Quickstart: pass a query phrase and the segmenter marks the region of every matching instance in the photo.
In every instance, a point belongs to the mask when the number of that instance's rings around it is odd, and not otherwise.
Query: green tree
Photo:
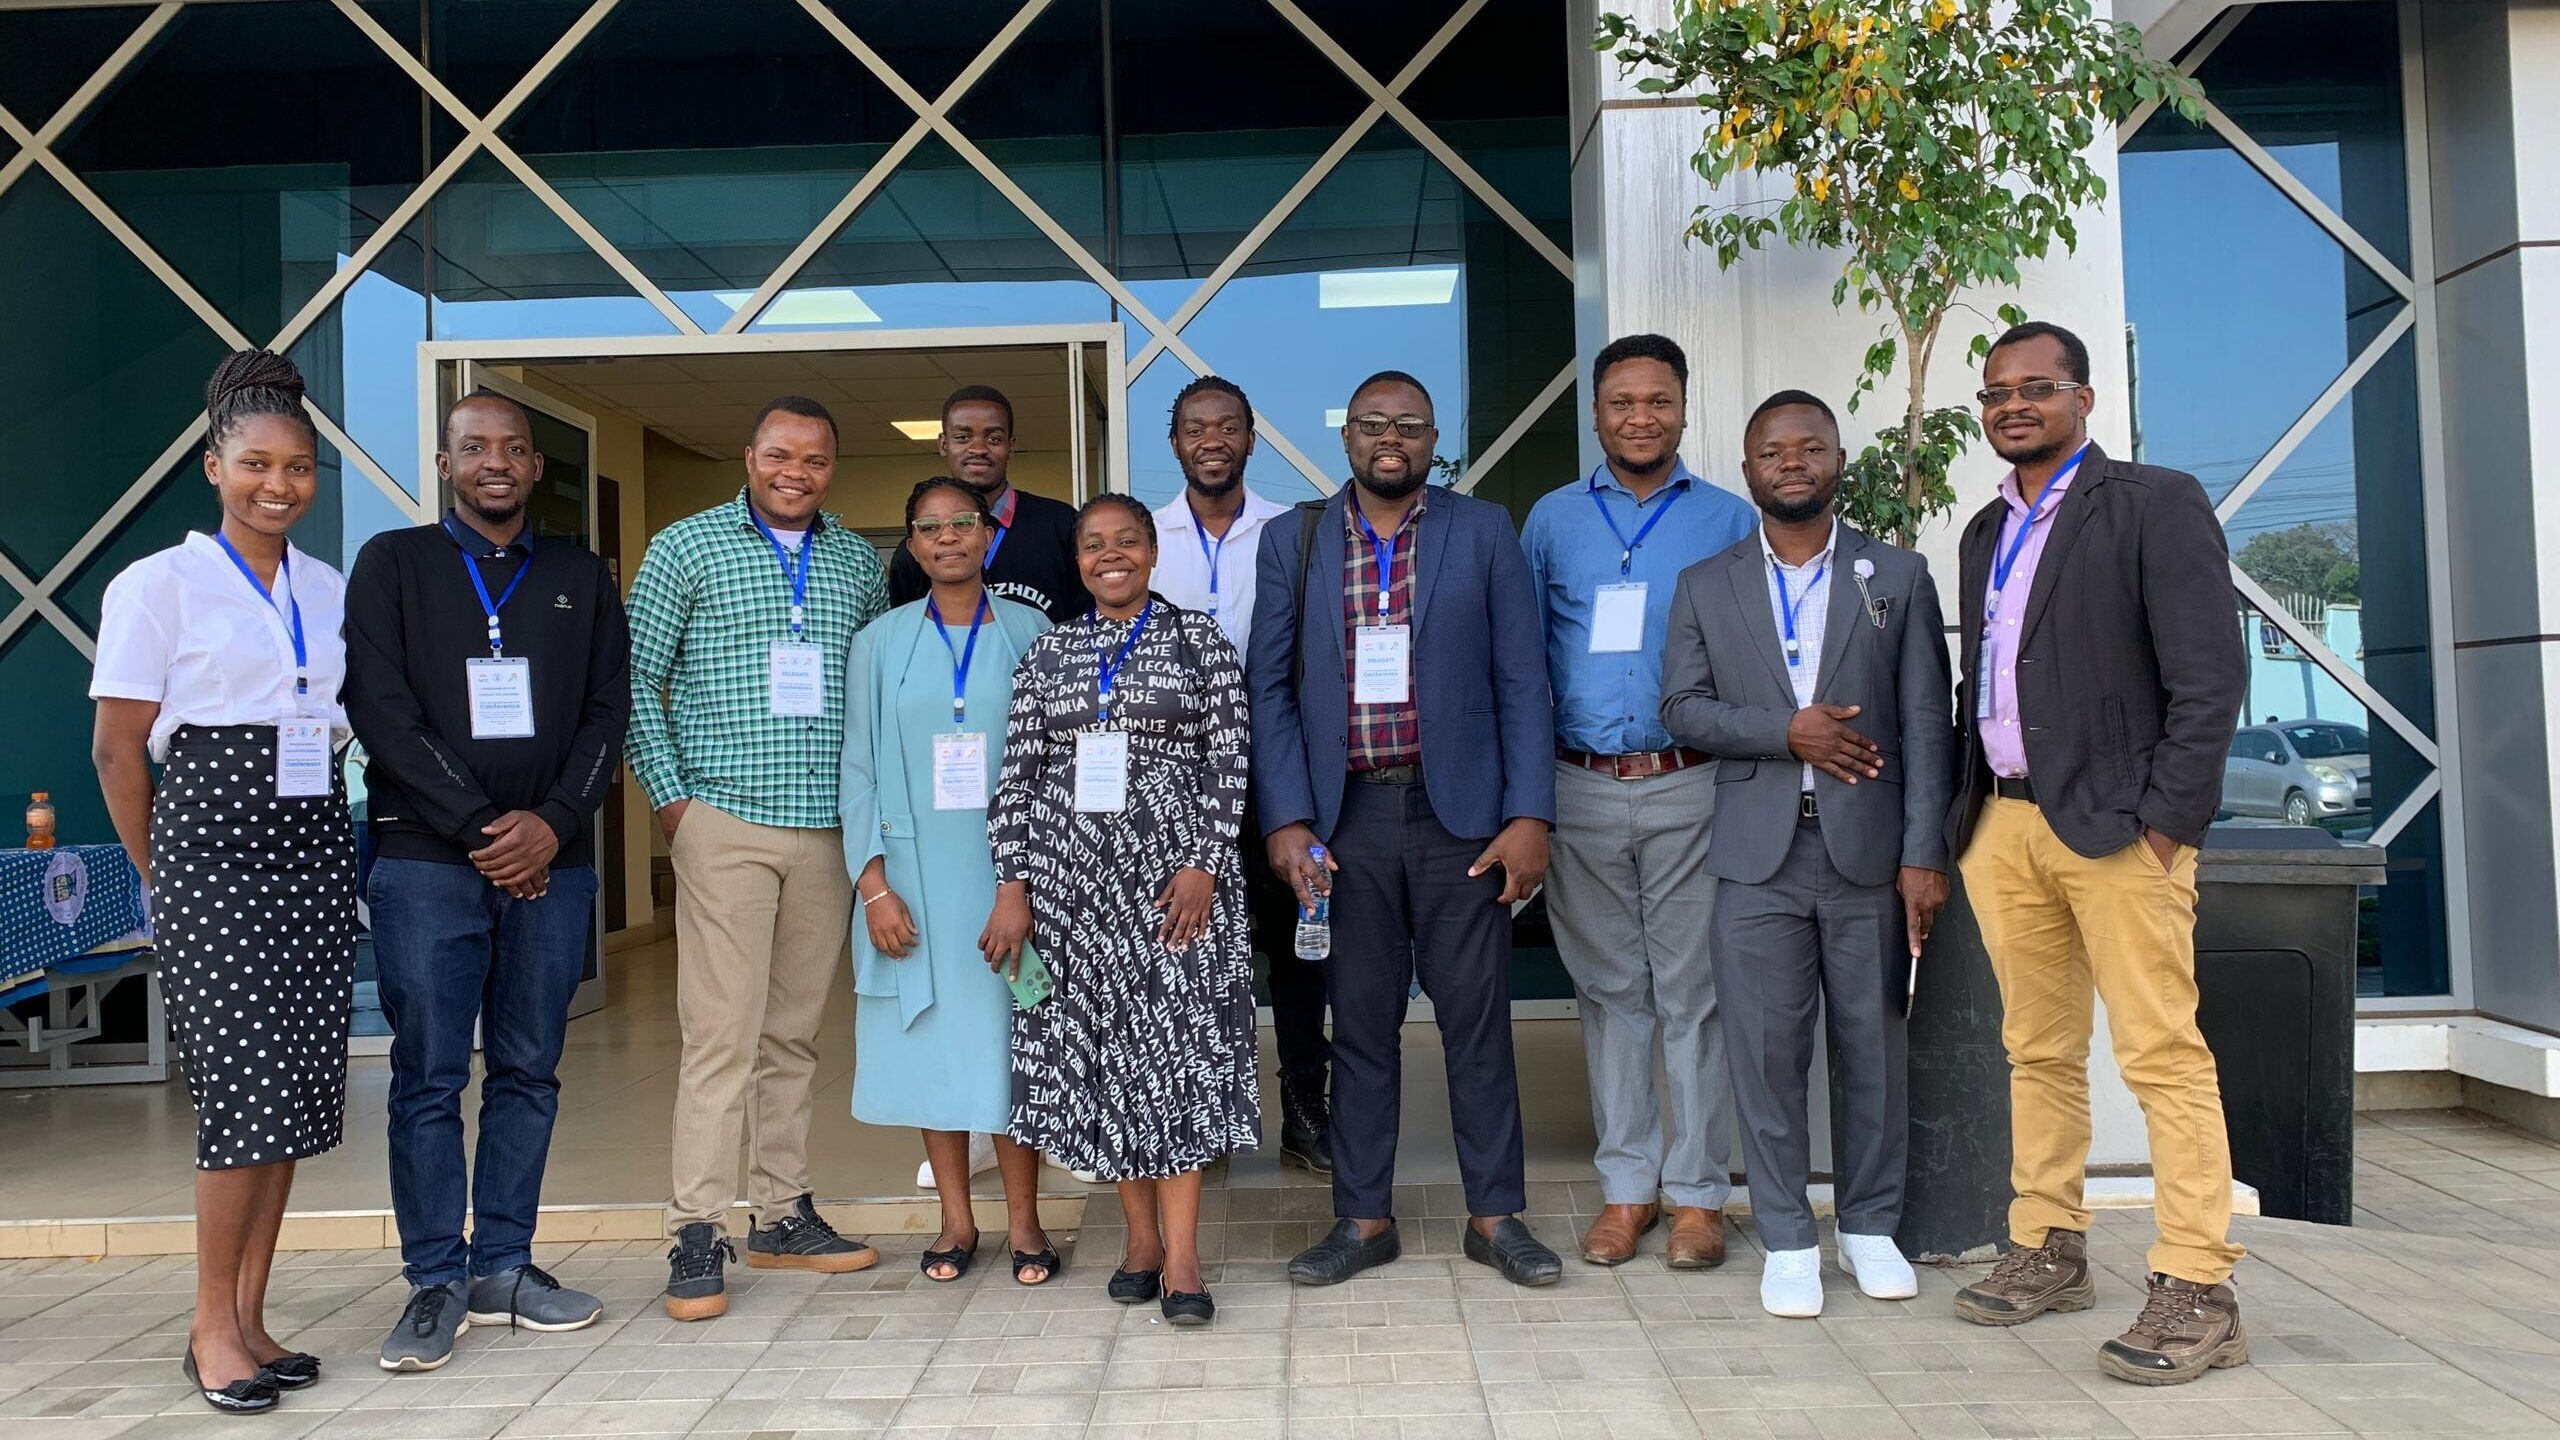
[[[2077,247],[2073,213],[2104,200],[2107,184],[2087,156],[2100,134],[2146,102],[2163,101],[2193,121],[2201,99],[2192,82],[2148,57],[2131,27],[2097,17],[2083,0],[1680,0],[1667,27],[1646,31],[1627,15],[1603,14],[1595,37],[1649,93],[1693,94],[1707,121],[1692,167],[1713,186],[1754,170],[1790,176],[1793,192],[1781,201],[1701,205],[1687,230],[1728,268],[1775,235],[1792,245],[1830,247],[1845,255],[1832,302],[1886,315],[1849,400],[1853,409],[1903,362],[1908,386],[1901,418],[1851,463],[1841,491],[1842,512],[1862,529],[1909,543],[1925,520],[1954,506],[1948,468],[1981,429],[1972,406],[1929,407],[1925,379],[1949,311],[1973,287],[2018,284],[2020,262]],[[1977,333],[1968,349],[1979,360],[1992,337]],[[2002,305],[2001,324],[2026,318],[2015,306]]]
[[[2237,558],[2238,567],[2274,595],[2298,594],[2326,603],[2356,602],[2360,592],[2360,565],[2357,530],[2350,521],[2318,524],[2307,523],[2277,531],[2262,532],[2249,540]]]

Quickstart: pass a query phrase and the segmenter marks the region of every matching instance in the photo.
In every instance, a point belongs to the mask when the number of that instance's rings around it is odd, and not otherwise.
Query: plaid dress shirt
[[[1348,539],[1345,550],[1344,611],[1347,685],[1356,696],[1358,630],[1371,625],[1412,625],[1419,523],[1427,505],[1427,496],[1415,503],[1393,536],[1386,605],[1380,613],[1376,552],[1363,528],[1357,499],[1345,506]],[[1401,704],[1351,704],[1347,763],[1353,773],[1421,762],[1421,738],[1418,704],[1409,674],[1407,700]]]
[[[626,750],[632,768],[655,808],[695,798],[748,823],[774,827],[825,829],[839,826],[839,771],[844,729],[846,664],[854,636],[887,608],[885,572],[870,543],[822,514],[802,544],[809,550],[803,637],[823,650],[823,714],[775,717],[769,709],[770,646],[790,639],[791,586],[770,543],[751,520],[743,488],[736,500],[670,524],[651,540],[630,595],[632,713]]]

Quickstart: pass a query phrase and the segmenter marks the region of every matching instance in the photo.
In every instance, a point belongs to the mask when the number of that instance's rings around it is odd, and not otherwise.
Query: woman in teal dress
[[[999,945],[991,927],[997,897],[985,807],[1000,769],[1015,664],[1049,622],[1039,611],[988,594],[980,577],[994,526],[983,499],[955,479],[933,479],[918,485],[906,504],[907,547],[932,581],[929,598],[891,610],[860,633],[849,654],[842,808],[848,868],[857,878],[859,923],[852,934],[858,1008],[853,1114],[867,1124],[921,1129],[943,1209],[943,1230],[921,1263],[927,1278],[949,1282],[966,1273],[979,1241],[969,1199],[971,1133],[994,1135],[1008,1209],[1011,1248],[1042,1259],[1052,1252],[1036,1208],[1039,1155],[1005,1138],[1011,1101],[1011,990],[990,957],[1011,955],[1021,936]],[[1055,1262],[1016,1268],[1022,1283],[1045,1282]]]

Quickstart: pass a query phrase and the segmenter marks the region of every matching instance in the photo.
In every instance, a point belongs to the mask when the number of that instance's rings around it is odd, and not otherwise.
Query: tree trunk
[[[1902,548],[1911,549],[1916,540],[1916,520],[1922,505],[1924,484],[1919,459],[1924,430],[1926,369],[1929,358],[1927,337],[1905,325],[1903,336],[1908,378],[1904,446],[1901,468],[1906,515],[1898,529],[1897,542]]]

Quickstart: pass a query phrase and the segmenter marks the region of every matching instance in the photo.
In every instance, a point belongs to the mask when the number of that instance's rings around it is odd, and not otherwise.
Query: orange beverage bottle
[[[49,792],[34,792],[25,815],[27,831],[26,848],[30,850],[50,850],[56,846],[56,811],[49,799]]]

